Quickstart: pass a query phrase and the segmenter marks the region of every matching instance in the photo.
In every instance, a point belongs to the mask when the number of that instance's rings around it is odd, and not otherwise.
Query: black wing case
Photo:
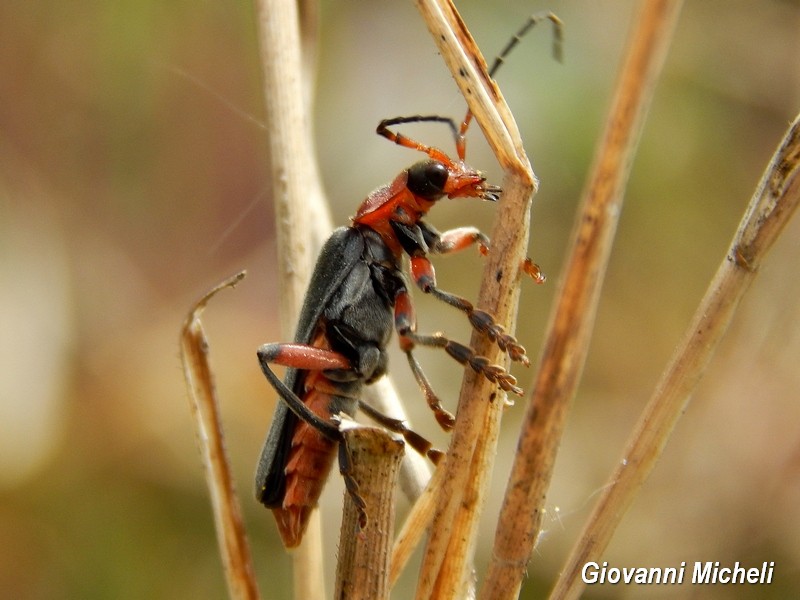
[[[319,320],[331,297],[363,255],[365,243],[361,233],[350,227],[343,227],[336,230],[326,242],[321,250],[305,296],[294,339],[296,343],[308,344]],[[288,409],[286,402],[279,401],[276,406],[271,425],[258,461],[255,479],[256,499],[269,508],[281,507],[285,492],[285,480],[284,467],[290,449],[292,436],[298,417]],[[295,389],[298,381],[298,369],[289,368],[284,380],[287,387],[302,398],[302,390]]]

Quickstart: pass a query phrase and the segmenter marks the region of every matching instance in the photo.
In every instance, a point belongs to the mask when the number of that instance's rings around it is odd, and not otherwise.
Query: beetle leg
[[[263,344],[257,351],[258,357],[263,373],[292,411],[301,419],[319,431],[328,438],[338,441],[341,437],[338,427],[321,418],[310,409],[271,369],[269,365],[274,364],[311,371],[319,371],[333,369],[352,369],[349,359],[333,351],[303,344],[286,343]]]
[[[402,435],[406,442],[417,452],[428,457],[434,464],[438,464],[443,455],[443,451],[433,448],[431,442],[426,439],[411,429],[407,427],[403,421],[387,416],[366,402],[359,400],[359,409],[371,419],[385,428],[391,431]]]
[[[547,278],[546,274],[541,269],[538,264],[534,263],[530,257],[526,257],[523,262],[522,267],[523,271],[531,277],[537,284],[541,284],[545,282]]]
[[[343,443],[339,445],[338,453],[339,465],[339,471],[343,478],[347,492],[353,501],[358,512],[359,526],[362,531],[367,527],[368,520],[366,503],[359,493],[359,486],[352,474],[352,461],[349,450],[346,444]]]
[[[475,309],[471,302],[461,297],[442,290],[436,286],[435,270],[426,256],[411,257],[411,272],[415,282],[423,292],[428,293],[440,300],[466,313],[473,328],[487,336],[491,340],[513,360],[528,366],[530,362],[526,354],[525,348],[511,335],[506,333],[503,327],[495,322],[493,317],[488,313],[480,309]]]
[[[447,254],[465,249],[477,243],[479,252],[483,255],[488,254],[489,238],[475,227],[469,226],[465,226],[441,232],[436,232],[436,236],[429,245],[430,252],[438,254]]]
[[[411,349],[405,351],[408,360],[409,366],[419,386],[423,393],[430,408],[434,413],[436,419],[440,426],[446,431],[451,431],[455,424],[455,416],[444,408],[421,367],[418,362]],[[408,345],[410,341],[411,348],[417,341],[416,334],[411,333],[404,336],[401,345]]]
[[[285,404],[302,422],[291,433],[291,451],[278,466],[284,482],[282,496],[274,499],[273,510],[281,537],[287,547],[295,547],[300,541],[307,525],[310,512],[315,505],[332,460],[333,443],[342,442],[342,435],[338,427],[312,409],[315,402],[318,410],[320,400],[326,404],[326,411],[338,412],[334,399],[345,397],[346,392],[339,383],[330,380],[327,375],[329,371],[353,371],[353,366],[348,358],[329,349],[312,345],[291,343],[261,345],[257,353],[262,370]],[[359,510],[361,527],[366,525],[367,516],[364,501],[349,469],[349,454],[344,442],[339,447],[340,471],[344,479],[348,492]],[[271,363],[306,371],[306,402],[300,399],[270,368]],[[266,465],[264,474],[256,476],[262,495],[272,466]],[[268,461],[276,460],[274,447]],[[353,398],[353,412],[357,398]]]
[[[467,226],[441,232],[436,232],[432,240],[428,240],[430,253],[445,254],[460,251],[477,243],[480,254],[484,256],[488,254],[490,243],[489,238],[475,227]],[[523,272],[531,277],[538,285],[546,282],[546,276],[537,264],[533,262],[531,258],[526,257],[521,265]],[[434,232],[433,228],[426,226]]]
[[[487,358],[475,354],[471,348],[449,339],[442,334],[422,335],[416,333],[416,323],[410,297],[407,290],[401,289],[395,299],[395,325],[400,341],[401,349],[406,353],[412,371],[439,423],[444,429],[449,430],[454,425],[454,417],[444,409],[433,391],[422,370],[412,353],[413,348],[417,345],[442,348],[461,364],[470,366],[473,370],[500,386],[503,390],[522,396],[522,389],[516,386],[516,379],[501,366],[490,363]]]
[[[486,357],[478,355],[468,346],[449,339],[440,333],[429,335],[419,335],[412,332],[407,336],[416,344],[442,348],[453,358],[463,365],[467,365],[490,381],[500,386],[504,391],[513,393],[519,396],[523,396],[523,390],[516,385],[516,378],[499,365],[493,364]]]
[[[401,348],[406,354],[410,367],[419,386],[423,393],[430,408],[434,413],[436,420],[445,431],[451,430],[455,422],[454,416],[442,406],[441,402],[432,387],[413,354],[415,340],[416,318],[410,296],[404,288],[397,292],[395,300],[395,327],[397,331]]]

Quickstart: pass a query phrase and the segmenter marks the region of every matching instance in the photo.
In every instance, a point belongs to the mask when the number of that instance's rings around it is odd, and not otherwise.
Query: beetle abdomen
[[[291,548],[299,544],[306,529],[311,511],[316,506],[336,455],[337,442],[321,434],[317,429],[303,421],[298,420],[293,435],[284,471],[285,477],[285,490],[282,506],[273,509],[280,534],[286,547]],[[349,398],[336,395],[337,388],[343,387],[330,381],[320,372],[313,372],[306,375],[304,402],[312,411],[328,421],[334,411],[351,414],[355,412],[356,401]]]

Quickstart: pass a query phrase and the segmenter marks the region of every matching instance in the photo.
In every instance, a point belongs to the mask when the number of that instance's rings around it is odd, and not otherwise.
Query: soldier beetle
[[[514,377],[503,368],[474,353],[471,348],[439,334],[419,335],[408,283],[402,267],[405,254],[409,258],[411,278],[419,289],[465,313],[473,328],[495,342],[513,361],[529,364],[524,348],[484,311],[477,309],[467,300],[439,288],[428,254],[449,254],[476,245],[482,254],[488,253],[489,239],[475,227],[465,226],[440,233],[422,219],[441,198],[498,200],[501,188],[488,184],[482,174],[465,163],[465,136],[473,115],[468,110],[459,128],[451,118],[419,115],[382,120],[375,132],[396,144],[427,154],[427,158],[402,171],[392,182],[377,189],[362,202],[348,227],[338,228],[323,246],[308,287],[293,343],[263,344],[257,353],[263,373],[280,397],[256,470],[256,498],[273,511],[286,548],[299,545],[311,513],[317,502],[339,446],[340,465],[347,465],[346,449],[339,442],[342,434],[331,418],[340,412],[353,417],[359,408],[387,428],[402,434],[412,447],[436,461],[441,455],[430,444],[398,421],[385,416],[361,401],[361,387],[375,381],[387,372],[387,346],[394,330],[415,378],[440,425],[446,430],[453,428],[454,418],[441,404],[413,353],[416,346],[437,347],[508,392],[522,395]],[[391,127],[418,122],[437,122],[449,125],[455,140],[457,159],[396,132]],[[499,55],[489,72],[492,77],[519,39],[543,17],[533,16]],[[545,277],[529,258],[520,267],[541,284]],[[288,367],[283,382],[271,369],[272,364]],[[349,492],[358,501],[357,493],[343,466],[342,470]],[[548,13],[556,31],[556,47],[560,40],[560,20]]]

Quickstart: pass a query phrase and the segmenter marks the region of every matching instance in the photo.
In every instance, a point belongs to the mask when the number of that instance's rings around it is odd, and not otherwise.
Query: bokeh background
[[[53,1],[0,3],[0,595],[4,598],[222,598],[225,591],[178,355],[178,329],[192,301],[222,278],[246,267],[250,277],[239,287],[216,298],[205,314],[231,451],[264,598],[289,598],[290,562],[281,547],[271,516],[251,499],[251,476],[276,397],[259,372],[254,352],[258,344],[280,340],[274,265],[275,243],[253,5],[249,2]],[[797,2],[708,0],[686,4],[635,162],[584,378],[575,398],[548,502],[549,516],[522,597],[544,596],[723,254],[766,163],[800,104],[800,8]],[[682,561],[775,562],[775,583],[769,588],[595,589],[592,597],[788,597],[800,595],[800,326],[800,222],[793,223],[769,257],[653,476],[616,535],[605,558],[618,566],[675,566]],[[566,23],[565,58],[561,65],[551,59],[549,27],[531,33],[497,77],[514,112],[542,187],[534,203],[530,253],[551,277],[546,287],[524,283],[518,336],[536,357],[574,218],[635,2],[464,1],[458,5],[486,55],[494,55],[531,12],[553,8]],[[438,113],[460,118],[465,107],[411,2],[323,2],[315,124],[319,160],[337,224],[343,224],[365,195],[418,157],[373,135],[378,120],[396,115]],[[508,411],[477,567],[485,565],[523,408],[522,403]],[[476,293],[481,259],[470,252],[437,262],[441,286],[471,297]],[[401,357],[392,369],[418,429],[445,445]],[[444,204],[429,218],[439,229],[470,223],[490,230],[493,206]],[[454,407],[461,369],[441,353],[428,352],[422,358],[443,400]],[[419,298],[420,327],[469,339],[462,316]],[[331,575],[335,557],[341,482],[334,476],[323,498]],[[470,135],[468,159],[498,182],[502,175],[476,128]],[[449,149],[446,131],[420,126],[413,135]],[[534,370],[514,369],[523,386],[529,386]]]

